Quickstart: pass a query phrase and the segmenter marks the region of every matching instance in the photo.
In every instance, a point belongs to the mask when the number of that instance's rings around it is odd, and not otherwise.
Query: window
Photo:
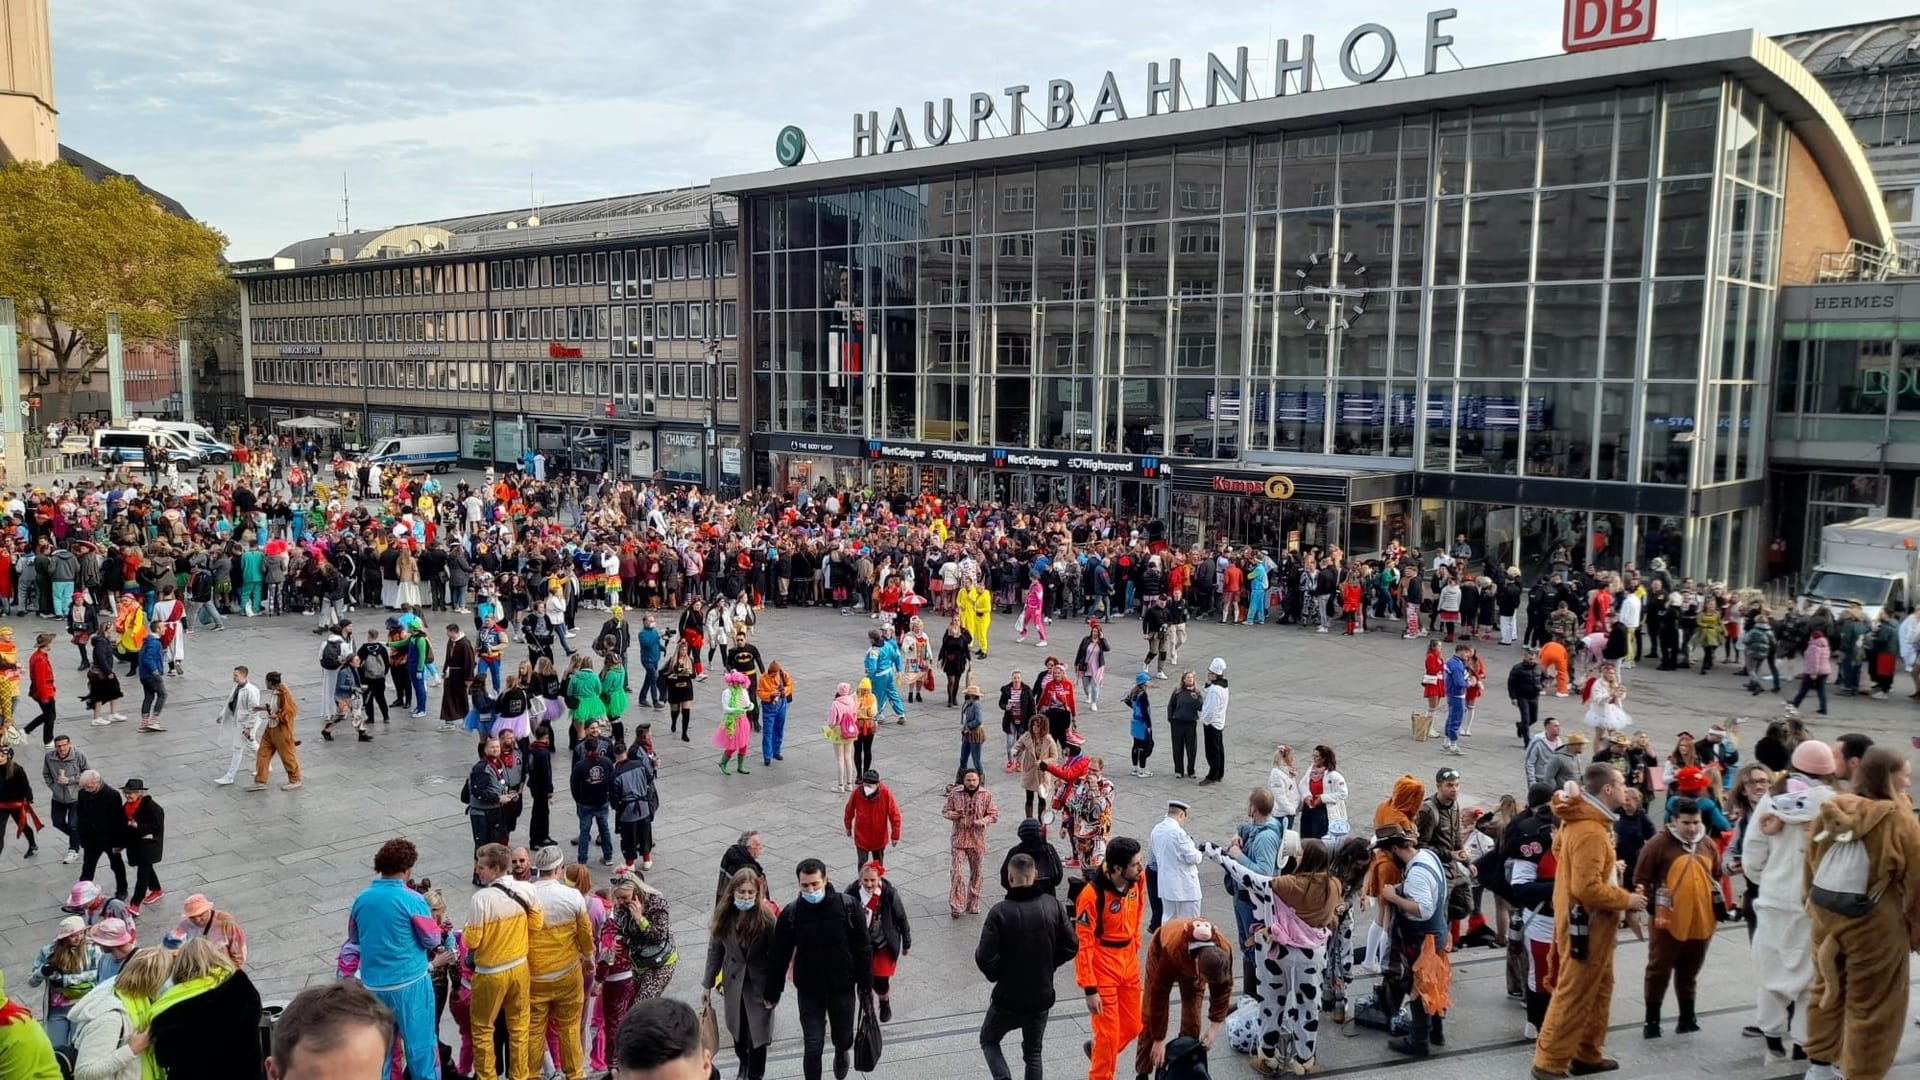
[[[694,400],[706,400],[706,372],[704,366],[697,364],[689,366],[688,395]]]
[[[1178,241],[1178,253],[1183,254],[1208,253],[1218,253],[1220,249],[1220,231],[1216,224],[1182,225]]]
[[[1030,370],[1033,363],[1033,339],[1031,335],[1012,333],[1000,333],[996,339],[996,360],[997,370]]]
[[[1215,364],[1217,342],[1216,335],[1209,333],[1188,333],[1179,335],[1176,343],[1175,364],[1178,368],[1211,370]]]
[[[726,339],[734,339],[738,337],[738,302],[734,300],[727,300],[720,303],[721,336]]]
[[[724,365],[719,369],[721,384],[721,400],[733,401],[738,399],[738,367],[733,365]]]
[[[689,309],[689,316],[688,337],[697,340],[704,340],[706,335],[704,311],[706,305],[696,302],[688,305]]]
[[[671,305],[672,311],[672,337],[676,339],[684,339],[688,336],[689,316],[687,303],[682,302]]]
[[[610,298],[617,300],[625,298],[627,285],[627,253],[622,251],[612,253],[610,271]]]
[[[683,246],[676,246],[671,249],[671,277],[676,280],[684,279],[687,275],[687,249]]]
[[[1035,188],[1031,185],[1008,185],[1002,188],[1002,211],[1013,213],[1031,213],[1035,208]]]
[[[593,254],[594,270],[593,284],[606,284],[609,279],[609,262],[608,253],[603,252]]]
[[[1125,254],[1145,254],[1154,253],[1157,245],[1156,234],[1150,227],[1128,233],[1125,237],[1123,243]]]
[[[1883,198],[1888,216],[1891,222],[1898,224],[1910,223],[1913,219],[1915,196],[1915,189],[1910,188],[1883,191]]]
[[[948,187],[944,193],[943,202],[943,213],[948,216],[959,214],[970,214],[972,209],[973,191],[972,187],[962,188]]]
[[[610,355],[618,357],[626,356],[626,308],[622,306],[614,306],[611,310],[612,325],[610,343]]]
[[[696,244],[690,246],[688,250],[688,277],[694,279],[705,277],[704,264],[704,245]]]
[[[1058,282],[1058,299],[1063,301],[1088,300],[1092,298],[1092,278],[1082,278],[1077,280],[1067,280]]]
[[[1095,188],[1090,185],[1070,185],[1062,188],[1061,208],[1063,212],[1093,211],[1095,207]]]
[[[1093,230],[1068,230],[1060,234],[1060,255],[1064,258],[1072,258],[1077,254],[1085,259],[1094,257],[1096,250],[1096,238]]]
[[[671,396],[677,398],[684,399],[688,397],[688,366],[684,364],[672,364],[673,384]]]
[[[721,246],[722,264],[722,276],[730,278],[738,276],[738,241],[724,241]]]
[[[999,256],[1003,258],[1018,259],[1032,259],[1034,251],[1034,238],[1030,232],[1000,237],[998,244]]]
[[[1214,290],[1214,283],[1212,278],[1181,278],[1176,283],[1176,294],[1183,297],[1190,297],[1211,294]]]
[[[1124,186],[1121,193],[1120,208],[1125,211],[1138,212],[1151,212],[1159,209],[1161,198],[1161,184],[1156,182],[1141,184],[1130,184]]]
[[[1180,187],[1180,201],[1182,210],[1220,210],[1222,202],[1222,185],[1217,183],[1181,182]]]
[[[1032,300],[1032,282],[1023,281],[1001,281],[999,301],[1009,303],[1027,302]]]

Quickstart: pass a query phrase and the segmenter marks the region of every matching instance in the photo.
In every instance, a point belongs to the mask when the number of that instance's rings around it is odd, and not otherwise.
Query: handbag
[[[709,1054],[717,1054],[720,1047],[718,1018],[710,1000],[702,1004],[699,1017],[701,1043]],[[715,984],[716,990],[720,981],[717,977]]]
[[[1418,742],[1423,742],[1428,740],[1432,733],[1433,723],[1430,715],[1420,711],[1413,711],[1410,718],[1413,738]]]
[[[854,1069],[863,1073],[874,1073],[881,1058],[883,1043],[882,1031],[874,1009],[873,995],[871,989],[861,992],[860,1013],[857,1023],[853,1044]]]

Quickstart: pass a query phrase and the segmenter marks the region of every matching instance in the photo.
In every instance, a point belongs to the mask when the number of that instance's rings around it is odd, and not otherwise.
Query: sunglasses
[[[1461,775],[1458,771],[1449,769],[1439,771],[1438,777],[1441,782],[1455,781],[1460,779]]]

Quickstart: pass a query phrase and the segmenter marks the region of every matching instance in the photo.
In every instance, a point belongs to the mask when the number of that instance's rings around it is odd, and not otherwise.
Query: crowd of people
[[[1904,1014],[1905,959],[1867,941],[1920,940],[1920,886],[1908,901],[1902,867],[1919,840],[1900,756],[1859,736],[1818,739],[1795,708],[1807,693],[1888,693],[1895,672],[1920,673],[1920,619],[1825,612],[1775,621],[1755,598],[1677,578],[1656,558],[1645,573],[1554,565],[1534,583],[1463,548],[1350,560],[1342,551],[1178,550],[1158,523],[1078,511],[806,488],[732,498],[610,478],[497,473],[459,482],[324,457],[315,447],[256,445],[234,472],[53,486],[11,499],[23,535],[0,552],[5,614],[63,622],[24,657],[0,627],[0,811],[34,856],[42,826],[22,747],[38,731],[51,818],[79,872],[57,938],[34,963],[43,1017],[0,1018],[0,1032],[73,1053],[88,1076],[144,1076],[225,1051],[216,1075],[263,1075],[257,1023],[242,1051],[168,1042],[159,1012],[184,985],[233,1018],[259,1013],[238,917],[196,893],[159,949],[140,947],[141,912],[161,902],[165,814],[138,776],[113,784],[56,723],[59,640],[75,648],[92,727],[123,721],[121,676],[141,682],[140,731],[163,732],[168,680],[187,670],[189,638],[239,617],[301,621],[317,638],[309,671],[232,672],[211,783],[264,793],[278,759],[287,792],[302,791],[300,702],[288,682],[321,682],[320,738],[376,742],[400,719],[475,740],[460,792],[472,836],[471,896],[463,920],[415,866],[444,858],[399,837],[381,847],[343,929],[337,974],[371,996],[317,995],[329,1017],[375,1018],[386,1075],[514,1077],[632,1068],[635,1055],[712,1065],[666,997],[678,967],[674,916],[708,925],[699,990],[747,1080],[764,1078],[779,999],[794,990],[806,1080],[849,1072],[860,1031],[888,1021],[915,930],[888,870],[934,810],[895,796],[886,774],[959,744],[937,810],[948,833],[950,920],[980,918],[977,968],[994,985],[980,1040],[990,1075],[1011,1076],[1000,1042],[1019,1028],[1028,1079],[1038,1078],[1056,970],[1072,962],[1095,1034],[1085,1047],[1091,1080],[1195,1060],[1224,1036],[1263,1073],[1315,1071],[1322,1032],[1377,1027],[1407,1056],[1444,1046],[1457,950],[1503,948],[1538,1078],[1602,1071],[1617,934],[1650,935],[1645,1036],[1697,1031],[1696,979],[1719,921],[1746,919],[1760,977],[1753,1028],[1771,1061],[1805,1057],[1812,1078],[1883,1076],[1896,1046],[1867,1032]],[[1226,746],[1231,690],[1227,657],[1180,660],[1192,623],[1212,620],[1358,635],[1383,629],[1427,642],[1414,730],[1456,756],[1501,665],[1522,751],[1512,775],[1473,777],[1482,804],[1468,806],[1460,768],[1409,771],[1375,802],[1347,784],[1335,746],[1279,747],[1265,776],[1230,777]],[[836,762],[832,791],[854,860],[795,851],[793,885],[766,871],[760,834],[741,835],[691,914],[651,883],[663,786],[660,739],[710,743],[708,784],[783,766],[797,699]],[[1668,670],[1733,663],[1750,691],[1782,691],[1779,661],[1799,658],[1801,693],[1740,763],[1737,732],[1717,723],[1660,754],[1626,709],[1642,656]],[[762,655],[759,620],[791,606],[866,616],[856,660]],[[1160,722],[1172,738],[1172,781],[1247,787],[1244,820],[1199,824],[1180,784],[1149,784]],[[1000,649],[1034,640],[1044,658],[984,693],[995,616],[1016,618]],[[1167,809],[1148,837],[1115,836],[1118,799]],[[1578,690],[1581,722],[1541,720],[1540,702]],[[982,751],[997,721],[1006,788],[996,794]],[[578,830],[554,834],[550,803],[564,785]],[[1091,722],[1103,704],[1124,710],[1125,736]],[[1259,660],[1258,636],[1219,651]],[[1127,778],[1106,764],[1125,741]],[[22,693],[38,716],[14,724]],[[105,858],[115,889],[93,881]]]

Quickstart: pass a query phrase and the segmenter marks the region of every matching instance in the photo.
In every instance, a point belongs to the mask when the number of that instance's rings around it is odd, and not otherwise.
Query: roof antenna
[[[351,233],[350,204],[347,179],[347,173],[343,170],[342,179],[341,214],[338,221],[343,235]]]

